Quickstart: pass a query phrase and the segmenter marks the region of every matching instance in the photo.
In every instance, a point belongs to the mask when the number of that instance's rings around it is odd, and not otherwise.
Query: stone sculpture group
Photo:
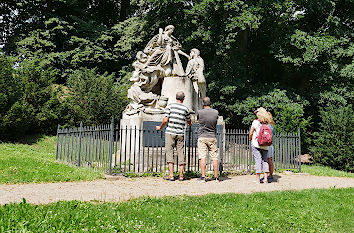
[[[189,56],[181,50],[181,45],[177,39],[172,34],[174,30],[174,25],[167,25],[164,30],[160,27],[159,34],[154,36],[148,43],[143,51],[139,51],[136,56],[137,60],[133,63],[134,71],[130,81],[134,83],[128,91],[128,97],[130,102],[123,114],[126,116],[133,116],[143,112],[146,114],[162,114],[167,103],[176,101],[174,97],[177,91],[184,91],[188,100],[186,103],[192,113],[201,108],[201,100],[206,94],[206,81],[204,75],[204,62],[200,55],[200,51],[195,48],[191,49]],[[185,71],[183,67],[180,55],[185,56],[188,61]]]

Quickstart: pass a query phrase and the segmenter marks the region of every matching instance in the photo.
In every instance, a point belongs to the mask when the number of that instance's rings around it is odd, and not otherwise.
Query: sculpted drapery
[[[204,98],[206,95],[206,81],[204,75],[204,61],[200,56],[200,52],[199,50],[195,48],[191,50],[190,55],[190,59],[187,65],[186,72],[186,76],[192,79],[193,83],[193,86],[196,93],[199,98]]]
[[[136,56],[137,60],[131,65],[135,68],[130,81],[134,83],[128,91],[128,98],[130,99],[130,103],[125,110],[125,114],[130,115],[143,111],[147,113],[162,113],[167,103],[166,97],[159,95],[162,93],[155,90],[159,88],[165,77],[175,77],[190,78],[193,82],[194,89],[198,97],[204,97],[206,92],[205,83],[205,79],[203,74],[204,68],[204,61],[200,56],[200,52],[196,49],[192,49],[190,55],[188,55],[181,50],[181,45],[177,39],[172,34],[174,30],[174,25],[167,25],[164,30],[160,27],[159,34],[155,35],[147,44],[143,51],[139,51]],[[180,55],[186,56],[189,60],[185,73],[181,60]]]
[[[174,29],[174,25],[170,25],[165,28],[164,32],[160,27],[159,34],[153,37],[149,42],[145,48],[143,52],[149,56],[149,58],[147,61],[147,65],[154,66],[161,66],[165,71],[165,76],[185,76],[184,71],[181,60],[178,54],[182,54],[188,58],[190,57],[181,50],[181,45],[178,41],[172,34]]]

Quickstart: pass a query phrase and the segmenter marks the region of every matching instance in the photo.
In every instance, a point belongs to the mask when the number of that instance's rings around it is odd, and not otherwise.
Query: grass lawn
[[[92,180],[103,177],[101,172],[86,168],[79,168],[57,162],[55,159],[56,147],[56,136],[33,136],[31,137],[27,137],[22,143],[0,143],[0,183],[28,183],[53,182],[87,180]],[[302,165],[302,172],[308,173],[313,175],[326,176],[333,176],[350,177],[354,178],[354,174],[336,170],[327,167],[317,166]]]
[[[301,165],[301,172],[308,173],[312,175],[320,176],[324,176],[343,177],[347,177],[354,178],[354,173],[349,173],[342,171],[336,170],[331,168],[318,165]]]
[[[78,168],[56,162],[55,158],[56,154],[56,136],[44,136],[42,137],[34,137],[26,138],[26,141],[19,143],[0,143],[0,183],[29,183],[52,182],[87,180],[91,180],[104,177],[100,172],[84,168]]]
[[[143,198],[121,203],[93,203],[73,201],[67,202],[59,202],[47,205],[33,205],[25,203],[17,204],[10,204],[0,207],[0,232],[84,232],[88,231],[99,232],[250,232],[353,232],[354,226],[354,188],[342,189],[291,191],[248,194],[225,194],[219,195],[215,194],[197,197],[180,196],[176,197],[154,198]]]

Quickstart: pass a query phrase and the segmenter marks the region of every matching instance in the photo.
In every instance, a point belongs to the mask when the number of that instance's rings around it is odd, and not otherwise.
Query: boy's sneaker
[[[215,178],[214,179],[215,182],[220,182],[219,177],[217,177]]]
[[[199,180],[203,183],[207,182],[206,181],[205,177],[200,177],[200,179]]]

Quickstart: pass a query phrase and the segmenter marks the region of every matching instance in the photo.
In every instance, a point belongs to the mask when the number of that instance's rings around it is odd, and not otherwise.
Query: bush
[[[13,139],[27,134],[40,133],[54,133],[58,123],[62,122],[64,112],[66,115],[65,105],[61,105],[58,96],[58,90],[53,87],[53,78],[55,74],[53,70],[45,66],[40,59],[27,60],[21,63],[18,68],[13,69],[12,64],[8,58],[7,63],[3,63],[0,71],[2,78],[0,84],[0,94],[1,98],[0,107],[1,111],[0,128],[0,139]],[[3,55],[1,59],[5,59]]]
[[[5,130],[4,120],[4,116],[5,118],[7,112],[13,103],[17,99],[16,90],[17,90],[16,86],[16,82],[14,82],[12,74],[13,74],[12,62],[10,58],[4,54],[0,52],[0,139],[5,137],[4,136]]]
[[[0,52],[0,116],[6,112],[8,111],[8,110],[14,102],[16,102],[20,95],[18,81],[13,77],[14,70],[12,66],[13,64],[13,59],[10,57],[5,55]]]
[[[232,106],[232,110],[241,120],[244,125],[250,126],[252,122],[255,118],[254,110],[261,106],[265,108],[273,114],[273,118],[275,122],[275,130],[278,132],[296,132],[300,128],[304,132],[306,131],[306,127],[310,125],[310,118],[304,117],[304,107],[308,105],[308,101],[301,99],[298,95],[294,94],[288,94],[286,90],[274,89],[261,96],[253,97],[249,97],[242,101],[236,103]]]
[[[67,101],[70,108],[70,113],[72,117],[68,123],[72,125],[78,125],[81,121],[86,125],[108,123],[113,116],[116,119],[120,119],[123,111],[127,104],[127,97],[128,82],[121,81],[120,83],[114,81],[114,74],[109,75],[106,73],[102,75],[98,75],[94,69],[89,69],[83,68],[76,71],[68,77],[68,87],[69,89]]]
[[[334,89],[321,95],[321,99],[319,103],[321,107],[319,113],[321,121],[319,124],[319,131],[314,133],[314,145],[310,148],[315,162],[331,167],[335,169],[344,170],[350,172],[354,172],[354,157],[353,153],[354,149],[354,112],[352,103],[354,99],[354,91],[350,91],[346,88]]]
[[[31,133],[47,133],[52,134],[56,132],[57,125],[63,122],[63,117],[67,112],[66,106],[61,103],[58,96],[59,89],[54,84],[54,79],[57,75],[57,72],[51,67],[48,68],[46,64],[39,59],[32,59],[24,62],[18,72],[19,79],[21,78],[23,85],[23,101],[33,108],[33,112],[34,118],[31,130]]]
[[[86,124],[98,124],[110,122],[111,117],[119,119],[127,103],[127,96],[128,82],[126,82],[128,75],[126,74],[120,83],[114,81],[114,74],[108,75],[109,74],[98,75],[95,70],[83,69],[78,70],[71,74],[68,81],[68,87],[54,84],[54,79],[57,75],[56,71],[48,66],[46,62],[42,59],[37,58],[33,59],[28,59],[20,63],[16,69],[13,68],[13,59],[1,53],[0,56],[0,140],[11,140],[28,134],[41,133],[51,134],[55,133],[58,124],[67,126],[78,125],[81,121]]]
[[[20,79],[15,75],[16,70],[13,67],[14,59],[4,54],[0,54],[0,139],[6,139],[10,138],[15,135],[21,135],[25,133],[29,128],[31,124],[32,118],[32,110],[30,106],[21,100],[23,94],[22,83]]]

